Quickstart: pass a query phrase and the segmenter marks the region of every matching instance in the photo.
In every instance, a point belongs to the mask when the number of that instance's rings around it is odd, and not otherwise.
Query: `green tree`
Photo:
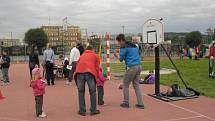
[[[202,36],[200,32],[198,31],[194,31],[192,32],[191,32],[187,34],[185,40],[186,38],[186,44],[190,46],[188,47],[193,47],[191,48],[199,46],[202,42]]]
[[[25,34],[25,39],[24,37],[25,44],[26,42],[29,46],[36,45],[38,49],[40,54],[42,53],[42,49],[44,46],[45,48],[48,41],[48,38],[46,34],[43,30],[44,29],[38,28],[35,29],[32,29],[28,30]]]

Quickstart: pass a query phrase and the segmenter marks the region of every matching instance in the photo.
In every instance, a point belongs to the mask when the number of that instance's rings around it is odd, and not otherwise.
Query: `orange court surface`
[[[187,100],[178,101],[174,102],[166,102],[160,101],[147,95],[154,93],[154,85],[140,85],[142,90],[144,105],[145,103],[145,109],[139,109],[135,108],[136,101],[136,97],[132,86],[130,86],[130,108],[126,109],[122,108],[119,106],[123,99],[122,90],[119,90],[117,86],[120,82],[118,78],[112,77],[111,80],[106,82],[105,87],[105,91],[104,100],[107,105],[103,106],[98,106],[98,108],[101,112],[101,114],[93,116],[89,116],[89,97],[88,88],[86,88],[86,96],[87,116],[82,116],[78,115],[78,102],[77,87],[73,81],[72,86],[67,86],[64,79],[56,79],[56,85],[46,87],[46,93],[44,96],[44,111],[47,115],[47,117],[42,119],[36,118],[35,113],[35,104],[34,97],[32,93],[32,89],[29,85],[29,70],[27,64],[12,64],[10,68],[10,74],[9,72],[11,83],[9,86],[1,86],[0,89],[6,98],[0,101],[0,121],[67,121],[215,121],[215,99],[210,98],[202,96],[199,98]],[[165,86],[161,86],[161,90],[165,90],[167,88]]]

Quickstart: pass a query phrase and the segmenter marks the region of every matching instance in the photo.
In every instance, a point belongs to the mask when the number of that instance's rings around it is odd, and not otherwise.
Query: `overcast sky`
[[[0,0],[0,33],[7,32],[19,32],[23,33],[30,28],[40,27],[42,25],[62,25],[62,20],[64,17],[68,17],[68,22],[73,25],[77,25],[83,28],[87,28],[89,33],[106,33],[104,32],[118,33],[122,32],[122,26],[125,25],[125,31],[131,33],[138,33],[142,31],[142,26],[145,21],[150,18],[163,18],[165,26],[165,31],[172,32],[182,32],[186,31],[199,30],[203,32],[209,27],[215,27],[215,0]]]

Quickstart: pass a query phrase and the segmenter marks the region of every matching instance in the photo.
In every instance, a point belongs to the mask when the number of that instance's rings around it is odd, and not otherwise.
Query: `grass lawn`
[[[189,86],[201,92],[202,94],[203,95],[215,98],[215,79],[210,79],[208,76],[208,61],[207,59],[204,59],[200,60],[182,60],[184,61],[177,60],[173,60],[180,71],[183,78],[188,82]],[[162,75],[161,74],[160,79],[161,84],[166,85],[170,85],[174,83],[180,84],[183,88],[183,85],[180,79],[177,75],[176,73],[167,75]],[[125,71],[125,67],[124,63],[112,63],[111,66],[111,71],[115,73],[122,73]],[[142,63],[142,66],[144,70],[150,70],[154,69],[154,63],[152,60],[151,62],[147,61]],[[160,65],[161,63],[161,68],[165,68],[174,69],[169,60],[161,60]],[[144,77],[144,75],[140,75],[143,77]]]

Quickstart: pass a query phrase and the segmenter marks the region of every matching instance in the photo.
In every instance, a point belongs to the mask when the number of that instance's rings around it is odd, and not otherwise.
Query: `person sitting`
[[[155,80],[155,76],[153,71],[149,71],[149,74],[145,77],[143,81],[140,81],[140,84],[154,84]]]
[[[67,68],[69,65],[69,59],[66,57],[65,56],[63,63],[64,67],[63,65],[63,70],[64,78],[68,78],[70,70]]]

